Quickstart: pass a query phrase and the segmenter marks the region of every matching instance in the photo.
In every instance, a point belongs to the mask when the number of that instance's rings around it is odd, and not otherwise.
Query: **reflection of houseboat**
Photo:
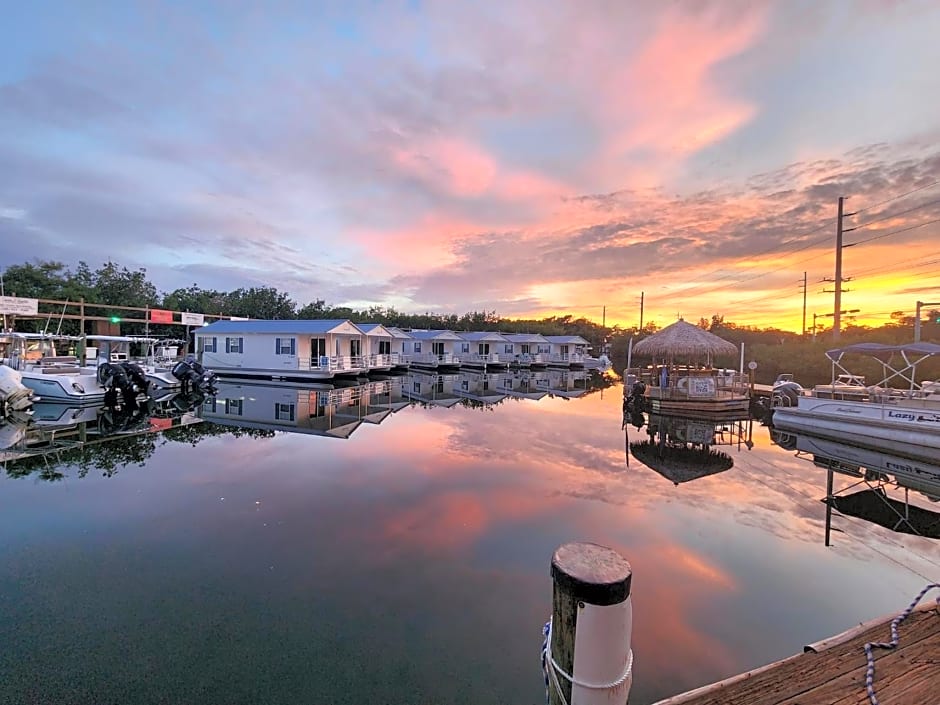
[[[499,387],[499,380],[501,375],[480,371],[462,370],[453,382],[453,393],[461,397],[486,404],[494,404],[506,398],[507,393]]]
[[[414,370],[402,378],[402,392],[405,397],[413,401],[421,403],[447,407],[452,407],[461,401],[462,396],[454,391],[455,382],[460,378],[455,374],[443,374],[427,373]]]
[[[533,372],[536,386],[541,389],[545,389],[550,395],[565,398],[576,398],[585,394],[590,386],[591,372],[584,370],[559,369],[553,367],[540,372]]]
[[[397,408],[390,381],[385,380],[350,387],[310,389],[281,386],[244,385],[231,383],[220,384],[216,398],[204,401],[203,416],[205,420],[238,427],[273,430],[341,438],[347,438],[364,422],[379,423]]]
[[[633,368],[625,371],[625,394],[637,379],[645,384],[645,405],[654,412],[685,414],[720,414],[747,410],[749,405],[748,381],[745,376],[714,367],[713,359],[722,355],[730,356],[738,354],[734,345],[699,327],[680,320],[644,339],[631,348],[634,355],[652,357],[655,364],[647,368]]]
[[[225,320],[216,322],[195,331],[196,345],[203,364],[224,377],[294,381],[331,379],[336,376],[355,376],[368,372],[368,359],[364,354],[365,334],[349,320]]]
[[[940,355],[940,344],[918,343],[894,346],[870,343],[852,345],[826,352],[833,366],[833,381],[799,397],[795,406],[785,406],[774,408],[773,424],[778,428],[838,438],[847,433],[861,434],[871,441],[901,442],[914,447],[930,449],[940,448],[940,386],[935,382],[917,380],[917,368],[924,360]],[[844,356],[853,354],[865,355],[882,364],[884,378],[876,385],[865,387],[843,365]]]
[[[499,390],[508,396],[532,400],[540,400],[548,394],[548,390],[539,386],[537,374],[529,369],[521,368],[498,374],[497,383]]]

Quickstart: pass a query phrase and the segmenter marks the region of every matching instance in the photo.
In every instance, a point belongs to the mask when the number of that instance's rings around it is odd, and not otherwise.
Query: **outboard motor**
[[[105,404],[109,406],[117,406],[117,393],[122,393],[124,405],[130,408],[136,408],[137,389],[121,363],[106,362],[99,365],[97,372],[97,378],[99,382],[105,389]]]
[[[785,382],[774,387],[772,395],[772,407],[790,407],[797,406],[799,397],[802,396],[803,387],[795,382]]]
[[[644,382],[637,380],[631,388],[629,393],[624,402],[624,412],[642,412],[645,408],[645,393],[647,388]]]
[[[5,365],[0,365],[0,407],[5,415],[11,412],[19,412],[28,410],[34,402],[33,391],[22,384],[22,377],[21,373]]]
[[[215,386],[217,376],[212,372],[207,370],[193,358],[188,358],[179,362],[172,368],[171,373],[174,377],[180,380],[182,387],[182,394],[188,394],[192,391],[197,391],[210,395],[216,393]]]
[[[150,383],[146,378],[144,371],[139,365],[131,362],[121,362],[120,364],[129,378],[143,394],[147,394],[149,389]]]

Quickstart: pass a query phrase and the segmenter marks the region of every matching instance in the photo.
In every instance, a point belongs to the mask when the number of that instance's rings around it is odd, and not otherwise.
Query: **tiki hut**
[[[635,379],[646,384],[647,407],[653,411],[684,413],[689,412],[722,412],[747,410],[749,397],[746,378],[732,370],[712,369],[712,358],[722,355],[733,356],[738,352],[735,345],[695,325],[680,320],[632,346],[632,356],[650,356],[655,364],[651,367],[625,370],[625,389],[631,388]]]
[[[713,357],[721,355],[734,355],[738,352],[735,345],[704,329],[680,319],[658,332],[633,345],[633,354],[647,356],[672,362],[677,359],[692,361],[706,360],[710,362]]]

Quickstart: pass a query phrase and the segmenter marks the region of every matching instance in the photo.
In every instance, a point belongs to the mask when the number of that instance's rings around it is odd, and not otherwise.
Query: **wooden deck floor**
[[[656,705],[867,705],[869,701],[865,687],[866,659],[863,644],[872,641],[890,641],[890,617],[884,621],[821,643],[818,652],[804,653],[730,679],[661,701]],[[881,705],[934,705],[940,702],[940,616],[933,599],[928,597],[927,607],[914,612],[899,626],[900,646],[894,650],[875,649],[875,690]]]

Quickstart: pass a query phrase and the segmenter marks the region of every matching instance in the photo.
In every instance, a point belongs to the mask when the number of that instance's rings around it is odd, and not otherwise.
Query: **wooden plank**
[[[793,657],[737,678],[661,701],[659,705],[799,705],[867,702],[864,684],[866,661],[863,646],[868,641],[890,641],[890,618],[857,633],[852,637],[818,653],[808,653]],[[935,609],[922,609],[914,613],[899,626],[900,647],[891,651],[877,650],[875,684],[883,705],[892,703],[916,705],[931,701],[924,699],[931,677],[934,684],[932,694],[940,677],[940,613]]]

